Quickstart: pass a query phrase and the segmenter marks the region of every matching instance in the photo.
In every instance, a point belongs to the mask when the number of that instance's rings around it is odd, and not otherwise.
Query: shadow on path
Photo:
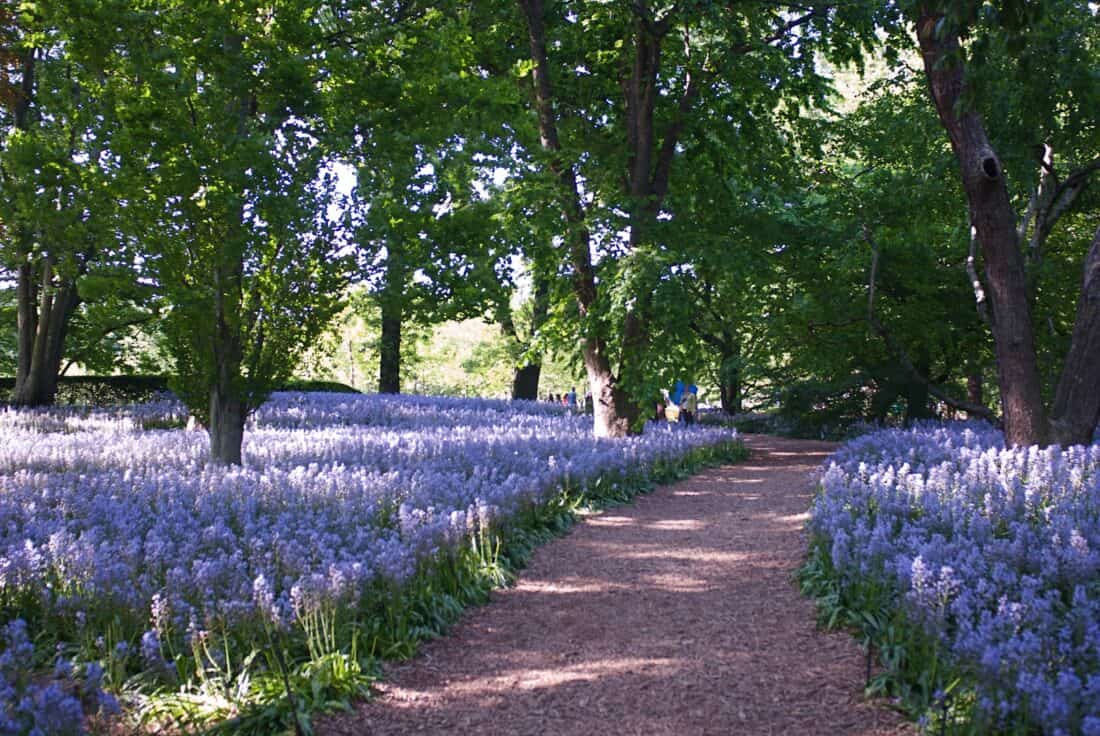
[[[360,705],[355,713],[318,719],[318,735],[439,733],[470,734],[884,734],[916,733],[896,713],[861,698],[864,656],[849,635],[818,632],[812,603],[799,596],[792,577],[804,554],[807,510],[815,484],[814,473],[834,446],[826,443],[749,435],[750,458],[744,463],[712,469],[639,498],[634,504],[589,517],[568,535],[539,549],[515,587],[495,592],[489,605],[469,611],[448,636],[425,645],[415,660],[389,668],[378,698]]]

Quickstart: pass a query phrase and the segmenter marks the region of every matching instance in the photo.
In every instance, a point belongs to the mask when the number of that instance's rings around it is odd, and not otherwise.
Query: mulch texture
[[[750,459],[740,464],[712,469],[637,499],[635,503],[588,517],[566,536],[540,548],[514,587],[494,592],[490,604],[469,611],[447,636],[425,644],[415,659],[388,667],[377,698],[359,704],[355,712],[318,718],[316,733],[326,736],[370,734],[575,734],[583,736],[725,734],[914,734],[917,730],[883,702],[863,698],[865,658],[852,636],[817,629],[813,602],[800,597],[792,577],[805,551],[807,510],[815,485],[814,472],[834,446],[826,443],[749,435]]]

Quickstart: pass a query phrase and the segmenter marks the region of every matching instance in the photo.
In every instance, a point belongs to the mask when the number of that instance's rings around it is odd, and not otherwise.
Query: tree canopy
[[[623,2],[364,2],[349,0],[83,3],[42,0],[0,7],[0,316],[0,366],[15,375],[17,404],[50,403],[61,372],[167,365],[176,391],[210,432],[216,459],[238,463],[245,420],[340,314],[355,313],[378,350],[377,390],[399,392],[409,334],[444,321],[477,318],[496,325],[504,342],[488,353],[510,363],[515,397],[536,398],[542,359],[552,354],[584,366],[598,436],[639,432],[663,389],[679,379],[697,383],[726,411],[766,410],[839,421],[909,419],[963,413],[1002,422],[1013,443],[1080,442],[1090,438],[1100,416],[1100,158],[1100,27],[1095,6],[1083,1],[800,4]]]

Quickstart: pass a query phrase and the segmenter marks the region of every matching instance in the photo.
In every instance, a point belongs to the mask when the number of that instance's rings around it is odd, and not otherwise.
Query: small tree
[[[120,62],[127,67],[126,87],[116,92],[132,144],[131,172],[146,181],[147,200],[131,208],[134,225],[144,230],[148,261],[168,305],[164,320],[167,347],[175,363],[174,389],[209,432],[214,462],[240,464],[245,419],[293,369],[299,357],[340,306],[347,267],[324,207],[333,188],[314,118],[321,55],[314,51],[320,30],[315,23],[316,4],[304,1],[277,6],[247,1],[197,8],[182,0],[138,16],[139,28],[132,29]]]

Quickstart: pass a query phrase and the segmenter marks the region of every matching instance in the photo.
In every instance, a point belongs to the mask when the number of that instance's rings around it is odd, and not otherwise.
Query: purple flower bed
[[[934,642],[937,652],[968,687],[970,719],[982,729],[1054,734],[1100,735],[1100,446],[1005,449],[1002,434],[985,425],[923,426],[908,430],[880,431],[849,442],[828,461],[809,526],[844,595],[857,600],[859,591],[879,590]]]
[[[617,441],[593,439],[590,418],[567,415],[561,408],[531,402],[281,393],[258,411],[245,434],[244,467],[226,468],[209,464],[206,432],[142,427],[178,424],[185,414],[170,401],[121,411],[0,412],[0,609],[26,618],[32,630],[48,628],[55,639],[109,650],[116,642],[102,640],[104,622],[114,622],[117,639],[154,674],[166,666],[158,651],[165,642],[267,624],[293,630],[300,618],[320,610],[355,609],[363,595],[382,584],[398,590],[418,569],[487,529],[556,496],[564,486],[637,477],[699,449],[732,442],[733,432],[653,426],[643,436]]]

